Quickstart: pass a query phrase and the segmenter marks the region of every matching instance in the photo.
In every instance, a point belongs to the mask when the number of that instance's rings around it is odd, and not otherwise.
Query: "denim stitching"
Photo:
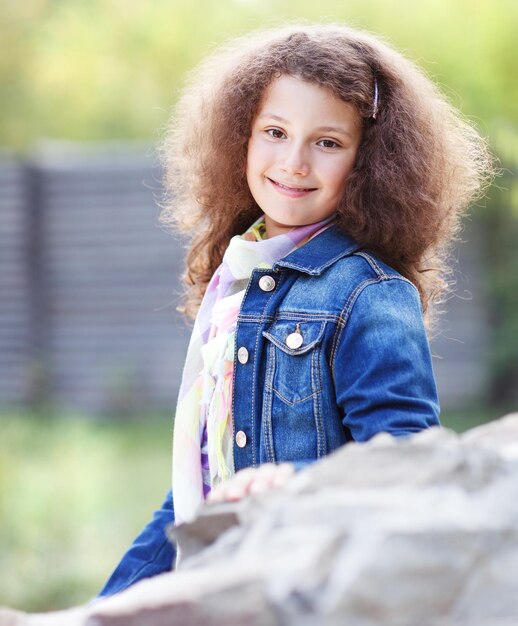
[[[339,316],[335,314],[322,313],[299,311],[281,311],[276,314],[274,321],[290,321],[294,320],[298,321],[300,319],[309,322],[319,322],[334,321],[338,320]]]
[[[266,314],[265,315],[259,314],[240,314],[239,319],[244,322],[260,323],[262,324],[285,320],[289,321],[293,319],[303,319],[306,321],[339,321],[339,315],[330,313],[314,313],[302,311],[277,311],[274,315]]]
[[[252,447],[252,466],[256,466],[255,445],[255,385],[252,383],[252,429],[251,433]],[[261,313],[261,317],[265,317],[265,311],[267,308],[271,299],[278,289],[284,277],[284,273],[280,272],[276,272],[278,278],[275,282],[275,287],[270,293],[270,297],[266,299],[263,309]],[[260,332],[260,328],[258,328],[256,335],[256,350],[253,362],[252,381],[257,380],[257,361],[258,347]],[[269,274],[270,269],[259,272],[263,275]],[[251,279],[248,284],[251,284]]]
[[[331,373],[334,380],[334,374],[335,358],[338,344],[339,344],[343,331],[346,326],[351,310],[359,295],[368,285],[383,282],[385,279],[379,277],[377,278],[366,279],[357,286],[350,295],[345,304],[342,310],[341,315],[344,321],[344,324],[337,333],[336,338],[336,342],[333,346],[331,357]]]
[[[368,262],[371,267],[379,276],[384,278],[388,276],[379,265],[374,257],[363,251],[361,251],[354,254],[356,256],[360,256],[364,258]]]
[[[378,283],[387,282],[391,280],[399,280],[409,284],[417,291],[416,287],[411,281],[400,275],[384,275],[375,279],[368,279],[359,284],[352,292],[347,300],[341,313],[342,318],[344,323],[337,328],[337,331],[331,354],[331,373],[334,379],[334,374],[335,360],[337,348],[353,307],[357,299],[363,290],[369,285]]]
[[[267,362],[265,376],[266,376],[265,387],[265,393],[263,399],[263,418],[262,423],[268,462],[275,462],[275,458],[273,446],[272,403],[273,405],[273,377],[275,369],[275,351],[273,346],[267,346]]]
[[[312,397],[316,394],[320,393],[322,389],[322,385],[315,391],[317,385],[314,380],[313,373],[313,360],[315,351],[319,353],[318,346],[322,341],[324,336],[326,323],[322,322],[321,327],[318,332],[317,338],[304,347],[303,352],[299,349],[291,349],[273,335],[265,331],[261,334],[269,341],[268,348],[275,346],[290,357],[295,358],[301,355],[306,354],[312,350],[313,354],[311,354],[311,371],[312,393],[299,400],[293,401],[287,399],[273,384],[273,375],[272,378],[272,389],[282,401],[291,406],[303,402]]]
[[[263,336],[276,346],[283,352],[291,356],[297,356],[305,354],[322,342],[322,338],[316,339],[305,346],[301,349],[294,349],[290,348],[281,341],[269,333],[264,333],[263,331]]]
[[[252,375],[251,411],[252,419],[251,433],[252,447],[252,466],[256,466],[255,447],[255,386],[252,382],[256,380],[256,375],[258,348],[260,332],[260,328],[257,328],[255,342],[255,346],[252,361],[253,362]]]
[[[317,437],[317,458],[319,458],[325,454],[325,432],[323,424],[321,406],[321,393],[314,395],[313,405],[314,415]],[[320,389],[323,388],[321,376],[320,359],[320,349],[318,348],[313,351],[312,358],[312,369],[311,373],[313,386],[317,386],[320,382]],[[316,376],[318,376],[318,381],[314,381]]]
[[[263,331],[262,335],[274,344],[285,353],[294,356],[304,354],[310,350],[322,341],[324,335],[325,329],[325,322],[322,322],[320,330],[318,332],[317,338],[312,341],[308,344],[303,347],[295,349],[290,348],[283,342],[279,340],[276,336],[269,332]]]
[[[240,327],[240,322],[246,316],[241,316],[241,310],[248,294],[252,281],[249,280],[246,287],[244,296],[240,306],[236,323],[234,352],[233,363],[234,363],[232,381],[232,396],[231,400],[232,422],[232,455],[233,469],[235,473],[235,433],[236,435],[235,426],[235,397],[237,366],[236,368],[238,345],[238,335]]]
[[[275,394],[286,404],[290,406],[294,406],[294,405],[302,403],[316,395],[321,393],[322,389],[319,389],[306,396],[300,400],[292,401],[284,397],[281,392],[272,385],[272,389]]]
[[[238,318],[242,321],[257,323],[265,323],[274,321],[275,317],[272,315],[252,314],[248,314],[240,313]]]
[[[340,252],[323,264],[314,269],[310,269],[306,266],[302,266],[301,264],[293,263],[285,261],[278,261],[274,264],[274,268],[280,267],[292,269],[314,276],[320,275],[323,271],[336,262],[341,258],[344,258],[353,254],[359,248],[359,244],[352,244],[345,250],[341,250]]]
[[[322,394],[319,398],[319,412],[320,418],[322,425],[322,444],[323,448],[322,452],[324,457],[327,453],[327,437],[326,430],[324,424],[324,418],[322,410],[322,402],[324,397]],[[323,368],[319,367],[319,380],[321,389],[325,388],[324,387],[323,382],[322,369]]]
[[[252,275],[248,282],[240,307],[236,324],[235,337],[236,339],[234,349],[234,365],[236,364],[237,357],[238,343],[237,339],[240,325],[240,321],[256,321],[258,316],[252,315],[242,315],[241,312],[243,305],[246,300],[249,291],[253,282]],[[232,432],[233,436],[232,449],[232,455],[234,470],[235,472],[235,458],[234,453],[235,447],[235,391],[236,387],[235,382],[237,368],[234,366],[232,385],[233,385],[232,400],[231,404],[232,412]],[[252,417],[251,434],[252,456],[252,466],[256,466],[255,449],[255,392],[254,385],[252,385]],[[256,335],[256,351],[253,360],[252,380],[256,380],[256,373],[257,349],[260,332],[258,328]],[[276,284],[270,295],[270,300],[282,279],[282,273],[278,273],[279,279]],[[259,317],[261,319],[265,318],[264,312],[269,302],[267,298],[262,312]],[[260,273],[267,274],[269,270]]]
[[[384,278],[388,280],[391,279],[397,279],[407,283],[412,286],[418,291],[415,285],[407,278],[398,273],[394,274],[389,274],[384,271],[377,262],[375,258],[371,255],[366,252],[362,251],[354,254],[356,256],[360,256],[366,259],[374,270],[378,272]]]

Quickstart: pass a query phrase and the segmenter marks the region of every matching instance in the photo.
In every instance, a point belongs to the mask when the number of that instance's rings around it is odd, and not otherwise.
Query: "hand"
[[[294,474],[295,470],[293,465],[289,463],[285,463],[277,465],[272,463],[266,463],[257,468],[247,468],[239,471],[230,479],[221,483],[210,492],[207,498],[207,503],[215,503],[231,501],[238,501],[247,495],[260,493],[278,487],[284,486]]]

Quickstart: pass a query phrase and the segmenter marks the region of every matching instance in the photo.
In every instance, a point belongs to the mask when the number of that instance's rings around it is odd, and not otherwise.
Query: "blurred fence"
[[[120,148],[88,150],[85,146],[51,148],[40,152],[28,163],[20,163],[4,157],[0,165],[0,252],[2,265],[0,283],[0,396],[2,405],[51,403],[62,408],[80,408],[91,411],[125,412],[150,411],[172,407],[178,387],[189,331],[175,310],[180,289],[179,277],[183,252],[180,242],[159,229],[156,199],[160,193],[160,173],[151,156],[139,145]]]
[[[188,327],[175,310],[178,300],[183,249],[181,242],[159,229],[157,200],[160,196],[160,173],[151,153],[138,144],[91,147],[59,144],[40,150],[24,163],[4,153],[0,156],[0,406],[55,406],[60,408],[122,414],[172,410],[176,398],[189,334]],[[434,363],[443,407],[455,407],[482,401],[487,381],[485,308],[480,285],[481,249],[478,230],[471,226],[464,235],[470,241],[460,248],[458,296],[450,299],[439,336],[433,343]]]

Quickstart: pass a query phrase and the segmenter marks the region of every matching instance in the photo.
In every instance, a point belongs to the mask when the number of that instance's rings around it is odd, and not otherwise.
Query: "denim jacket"
[[[238,318],[234,364],[233,425],[235,470],[268,462],[293,462],[299,467],[322,457],[349,441],[366,441],[379,432],[404,436],[438,424],[439,405],[418,292],[414,285],[333,226],[273,265],[272,269],[255,269],[249,281]],[[165,543],[164,525],[174,520],[173,504],[169,493],[163,506],[126,554],[101,594],[110,595],[140,579],[172,568],[173,549]]]

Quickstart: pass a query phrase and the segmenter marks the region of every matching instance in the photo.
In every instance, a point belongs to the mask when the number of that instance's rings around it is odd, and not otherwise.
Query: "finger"
[[[248,490],[249,494],[257,494],[262,493],[272,488],[272,482],[270,478],[266,479],[257,479],[250,485]]]
[[[257,482],[260,486],[264,483],[269,487],[272,487],[284,485],[294,473],[294,466],[289,463],[284,463],[279,465],[271,464],[261,467],[261,470],[254,479],[254,484]],[[262,489],[262,487],[258,487],[257,489]]]
[[[290,476],[294,474],[295,472],[295,466],[291,463],[282,463],[276,466],[278,474],[282,474]]]
[[[251,478],[249,477],[241,478],[241,480],[237,480],[235,476],[213,488],[206,498],[209,503],[218,503],[228,501],[235,501],[241,499],[247,493]]]
[[[209,493],[206,498],[206,502],[210,504],[220,502],[223,500],[223,495],[222,490],[216,487],[212,489]]]
[[[287,467],[279,467],[273,472],[263,476],[258,475],[254,481],[249,487],[249,493],[258,494],[270,489],[284,486],[294,474],[294,469],[291,465]]]
[[[261,467],[257,468],[253,467],[249,467],[238,471],[233,477],[228,480],[225,484],[237,483],[242,485],[246,485],[253,481],[255,476],[261,471]]]
[[[260,465],[257,469],[258,473],[259,473],[263,476],[269,476],[273,474],[277,471],[277,469],[279,466],[273,463],[267,463]]]
[[[232,478],[220,484],[209,492],[207,499],[207,503],[216,503],[228,501],[236,501],[241,499],[248,494],[256,494],[261,493],[269,489],[283,486],[294,473],[294,466],[290,463],[283,463],[278,465],[271,463],[266,463],[257,468],[246,468],[237,472]]]
[[[232,497],[235,497],[245,489],[246,489],[253,476],[253,468],[248,468],[237,473],[231,478],[224,482],[212,488],[205,500],[210,503],[222,502],[228,499],[228,493],[231,489]]]
[[[289,464],[284,464],[278,467],[278,470],[272,478],[273,485],[277,487],[283,486],[293,477],[295,473],[295,469],[293,465]]]
[[[243,489],[240,487],[231,489],[227,486],[223,487],[219,487],[211,491],[208,495],[206,501],[210,504],[221,503],[226,501],[235,499],[239,499],[239,494],[243,492]]]
[[[228,486],[225,492],[225,501],[236,501],[240,500],[247,495],[249,484],[243,485],[238,484],[234,484]]]
[[[233,493],[237,493],[237,485],[243,490],[239,492],[244,495],[250,492],[252,485],[261,484],[264,482],[269,482],[275,471],[276,467],[274,464],[268,463],[270,464],[264,464],[256,468],[247,468],[238,472],[231,480],[227,482],[227,488],[232,490]],[[236,486],[236,490],[234,491],[234,486]]]
[[[221,482],[214,486],[211,490],[207,496],[206,500],[210,503],[217,502],[223,502],[226,498],[226,494],[230,480],[222,483]]]

